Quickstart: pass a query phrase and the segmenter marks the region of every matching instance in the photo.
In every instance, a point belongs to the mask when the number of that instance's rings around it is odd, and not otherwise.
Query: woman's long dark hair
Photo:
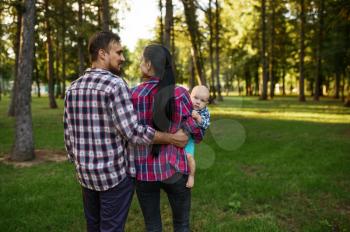
[[[172,65],[172,58],[170,53],[168,49],[161,45],[149,45],[144,49],[143,56],[145,60],[150,62],[155,72],[156,77],[161,78],[157,86],[157,92],[154,97],[152,112],[152,125],[156,130],[164,132],[168,132],[170,127],[173,116],[175,112],[175,100],[174,96],[175,84],[175,78]],[[153,157],[158,157],[160,149],[160,145],[152,145],[152,153]]]

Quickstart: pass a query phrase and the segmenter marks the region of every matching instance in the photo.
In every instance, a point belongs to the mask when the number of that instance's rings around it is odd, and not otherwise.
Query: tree
[[[213,45],[214,36],[213,27],[213,19],[212,4],[212,0],[209,0],[208,9],[208,18],[209,36],[209,53],[210,71],[210,76],[211,82],[210,91],[212,94],[212,99],[216,99],[216,90],[215,81],[214,64],[214,60],[213,56],[214,52]]]
[[[322,46],[323,40],[324,20],[324,0],[319,0],[318,9],[318,26],[316,54],[316,70],[315,75],[316,83],[315,81],[314,100],[319,102],[319,98],[322,94],[322,62],[321,64],[322,58]]]
[[[305,37],[305,7],[304,0],[300,0],[300,51],[299,60],[300,58],[299,65],[299,101],[303,102],[305,101],[304,84],[304,67],[305,47],[304,43]]]
[[[78,50],[79,68],[79,75],[82,75],[85,69],[85,67],[84,62],[85,64],[84,54],[83,33],[83,0],[78,0],[78,40],[77,38]]]
[[[192,46],[192,50],[193,52],[192,56],[196,70],[198,75],[198,79],[197,80],[200,85],[206,85],[206,80],[203,63],[203,59],[202,55],[200,51],[200,46],[201,42],[199,37],[198,22],[196,18],[196,9],[194,3],[194,1],[190,0],[182,0],[183,5],[184,7],[186,22],[188,29]]]
[[[275,35],[276,15],[275,8],[276,10],[276,5],[275,0],[271,0],[270,2],[270,6],[272,11],[270,17],[270,42],[269,61],[269,68],[270,88],[270,96],[271,100],[274,96],[275,84],[276,79],[275,74],[275,68],[276,70],[275,63],[275,59],[276,61],[275,54]]]
[[[110,20],[109,7],[110,9],[109,4],[109,0],[101,0],[102,10],[102,30],[105,31],[109,31],[110,29],[110,22],[109,22]]]
[[[18,89],[16,101],[15,128],[15,140],[12,152],[11,153],[11,159],[18,161],[30,160],[35,158],[34,149],[31,108],[31,86],[33,69],[34,37],[35,15],[35,0],[24,0],[24,10],[22,18],[21,43],[19,53],[18,78]]]
[[[222,102],[223,98],[221,94],[220,74],[220,31],[219,27],[220,21],[220,11],[219,4],[218,0],[216,0],[215,4],[216,8],[216,19],[215,24],[216,34],[215,38],[216,52],[216,82],[217,86],[218,100]]]
[[[159,32],[159,40],[162,45],[164,41],[164,31],[163,16],[163,1],[161,0],[159,0],[158,5],[160,13],[159,22],[160,29]]]
[[[45,20],[46,38],[47,36],[46,43],[46,57],[47,69],[48,89],[49,101],[49,105],[51,109],[57,108],[57,104],[55,99],[54,84],[55,86],[54,73],[54,60],[51,35],[51,30],[50,17],[48,4],[49,4],[48,0],[45,0],[44,5],[45,3]]]
[[[17,80],[18,66],[19,54],[20,40],[22,24],[22,16],[23,6],[21,1],[18,1],[13,4],[15,4],[16,12],[17,12],[16,33],[14,45],[15,57],[15,66],[14,83],[11,96],[11,99],[8,111],[8,116],[12,116],[11,117],[15,116],[15,105],[17,93]]]
[[[63,99],[65,95],[66,87],[66,47],[65,41],[66,39],[66,30],[64,29],[66,26],[66,22],[65,17],[66,13],[66,0],[62,0],[62,22],[61,20],[63,31],[62,29],[61,36],[62,36],[61,41],[62,41],[61,45],[61,49],[62,55],[61,53],[62,73],[62,84],[61,99]]]
[[[266,0],[261,0],[261,31],[262,35],[261,40],[261,61],[262,65],[263,75],[262,79],[263,79],[262,91],[260,99],[263,100],[267,100],[267,92],[268,78],[267,67],[266,48]]]
[[[166,11],[164,23],[164,39],[163,43],[170,51],[171,47],[171,34],[173,22],[173,9],[172,0],[166,0]]]

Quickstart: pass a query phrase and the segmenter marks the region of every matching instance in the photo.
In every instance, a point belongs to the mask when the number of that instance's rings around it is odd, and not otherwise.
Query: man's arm
[[[64,114],[63,122],[64,124],[64,139],[65,147],[67,152],[67,156],[69,161],[72,162],[74,161],[74,156],[72,151],[72,147],[70,139],[70,135],[68,125],[68,115],[67,110],[68,112],[67,106],[68,108],[67,101],[67,95],[65,99]]]
[[[181,129],[176,132],[177,133],[172,134],[158,131],[156,131],[154,138],[152,142],[154,144],[172,144],[178,147],[185,147],[188,141],[188,135]]]
[[[146,145],[151,144],[154,138],[155,134],[155,130],[151,127],[142,125],[138,123],[137,116],[132,103],[130,91],[126,85],[121,82],[118,87],[109,95],[109,107],[111,111],[111,116],[114,124],[117,129],[122,136],[132,144],[142,144]]]

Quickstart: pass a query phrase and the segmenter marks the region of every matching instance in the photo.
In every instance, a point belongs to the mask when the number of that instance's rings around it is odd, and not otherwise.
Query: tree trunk
[[[45,0],[45,11],[46,17],[45,15],[46,21],[45,19],[46,33],[46,38],[47,36],[46,45],[46,57],[47,71],[48,87],[49,103],[49,107],[53,109],[58,107],[55,99],[54,86],[54,69],[53,64],[54,60],[53,53],[51,35],[51,27],[49,19],[50,19],[49,14],[48,4],[48,0]]]
[[[340,93],[339,95],[340,91],[340,86],[341,78],[341,74],[338,70],[335,75],[336,75],[335,84],[335,93],[334,98],[339,99]]]
[[[56,76],[56,92],[55,97],[58,98],[61,94],[61,84],[60,69],[60,52],[59,46],[60,48],[59,34],[57,29],[56,44],[56,52],[55,50],[56,56],[56,72],[55,70]]]
[[[216,54],[216,79],[218,99],[219,101],[223,101],[223,98],[221,94],[220,72],[220,31],[219,27],[220,21],[220,8],[218,0],[216,0],[215,4],[216,6],[216,19],[215,24],[216,34],[215,38]]]
[[[189,81],[189,92],[191,92],[195,85],[195,69],[194,60],[195,59],[191,58],[190,69],[190,73],[191,73]]]
[[[197,80],[200,85],[207,85],[206,83],[206,79],[203,64],[203,59],[201,55],[201,53],[199,49],[200,47],[200,43],[198,27],[198,22],[196,18],[194,2],[191,0],[182,0],[182,2],[184,6],[185,16],[191,41],[193,54],[193,57],[195,68],[197,72],[198,76]]]
[[[78,36],[78,42],[77,40],[78,47],[78,51],[79,69],[79,75],[81,75],[84,73],[85,69],[84,60],[83,33],[83,17],[82,19],[83,11],[83,0],[78,0],[78,29],[79,27]]]
[[[314,99],[315,101],[319,101],[319,97],[322,95],[322,91],[321,86],[322,88],[322,75],[321,71],[322,69],[321,65],[322,55],[323,32],[324,22],[323,23],[324,19],[323,13],[324,9],[324,0],[319,0],[318,14],[319,24],[318,23],[319,29],[318,27],[316,54],[316,78],[315,86]]]
[[[275,0],[271,0],[271,6],[272,10],[271,19],[271,24],[270,43],[270,49],[269,64],[269,68],[270,86],[270,98],[273,98],[274,96],[275,82],[275,57],[274,50],[275,42]]]
[[[208,15],[209,36],[209,54],[210,68],[210,72],[211,82],[210,90],[212,94],[212,98],[213,100],[216,99],[216,92],[214,67],[213,48],[213,26],[212,7],[212,0],[209,0]]]
[[[286,70],[285,69],[287,68],[283,67],[282,70],[282,92],[283,96],[286,96],[285,85],[285,80]]]
[[[241,96],[241,88],[240,79],[237,75],[237,83],[238,95]]]
[[[17,84],[18,68],[19,52],[21,35],[22,21],[22,13],[23,9],[21,9],[21,2],[20,0],[19,3],[20,6],[17,6],[16,10],[17,12],[17,18],[16,35],[14,44],[15,58],[15,67],[14,82],[11,94],[11,99],[8,111],[8,116],[13,117],[15,116],[15,105],[17,93]]]
[[[2,91],[3,87],[3,82],[2,75],[0,72],[0,102],[2,99],[2,95],[3,89]]]
[[[251,75],[248,64],[245,64],[244,67],[244,74],[246,85],[246,96],[252,96],[252,88],[251,79]]]
[[[258,96],[260,91],[259,87],[260,89],[259,80],[259,62],[257,61],[255,66],[256,66],[255,70],[255,74],[254,78],[255,86],[254,95],[257,96]]]
[[[62,30],[61,46],[61,50],[62,54],[61,53],[62,73],[62,84],[61,99],[64,99],[65,95],[66,87],[66,58],[65,60],[66,53],[65,55],[66,51],[65,45],[66,31],[64,30]],[[62,28],[65,28],[66,26],[65,16],[66,6],[66,0],[62,0]]]
[[[341,94],[342,98],[341,96],[341,101],[344,102],[345,100],[345,92],[344,94],[345,86],[345,74],[343,74],[341,78],[342,80],[341,90]]]
[[[267,100],[267,93],[268,77],[267,68],[266,49],[266,0],[261,0],[261,29],[262,37],[261,56],[261,60],[263,72],[263,76],[262,78],[263,82],[262,87],[262,92],[260,98],[260,100]]]
[[[101,0],[102,10],[102,30],[105,31],[109,31],[110,29],[110,18],[109,7],[110,9],[109,4],[109,0]]]
[[[164,40],[164,31],[163,16],[163,1],[161,0],[159,0],[158,5],[160,13],[159,24],[160,24],[159,39],[160,43],[163,44]]]
[[[166,0],[166,8],[164,33],[164,41],[163,43],[170,51],[171,47],[171,34],[173,22],[173,9],[172,0]]]
[[[347,97],[344,104],[345,107],[350,107],[350,84],[348,80],[347,90],[348,94],[347,93]]]
[[[35,58],[35,54],[34,56],[34,60],[35,80],[34,78],[37,88],[37,97],[39,98],[41,97],[40,86],[40,82],[39,71],[36,59]],[[34,49],[34,55],[35,53],[35,47]]]
[[[305,91],[304,82],[304,67],[305,47],[304,43],[305,37],[305,7],[304,0],[300,0],[300,46],[300,55],[299,68],[299,76],[300,74],[299,81],[299,101],[301,102],[305,102],[305,94],[304,89]]]
[[[23,13],[23,17],[21,35],[21,39],[22,43],[20,45],[18,69],[18,90],[16,99],[15,132],[15,139],[11,156],[11,160],[22,161],[31,160],[35,158],[34,149],[34,144],[32,124],[31,105],[31,87],[33,68],[34,38],[35,14],[35,0],[25,0],[24,5],[25,10]]]

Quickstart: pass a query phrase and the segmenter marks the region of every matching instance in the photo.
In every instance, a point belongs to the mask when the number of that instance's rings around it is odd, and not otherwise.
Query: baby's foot
[[[194,176],[190,175],[189,174],[188,179],[186,185],[187,188],[192,188],[194,185]]]

